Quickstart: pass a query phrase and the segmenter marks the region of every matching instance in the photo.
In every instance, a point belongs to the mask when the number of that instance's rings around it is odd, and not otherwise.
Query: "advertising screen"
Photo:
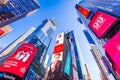
[[[28,69],[30,65],[36,54],[38,50],[33,44],[27,43],[22,44],[16,51],[12,52],[14,53],[3,63],[4,64],[0,66],[0,72],[7,72],[18,76],[22,78],[23,78],[24,75]]]
[[[67,54],[65,66],[64,71],[66,74],[70,76],[71,68],[71,51],[69,47]]]
[[[77,10],[81,13],[82,13],[87,19],[90,14],[90,11],[78,5],[76,5]]]
[[[52,53],[57,53],[63,51],[64,47],[64,44],[61,44],[54,47],[54,52]]]
[[[61,33],[57,35],[56,44],[54,45],[59,45],[64,43],[64,32]]]
[[[120,76],[120,32],[117,33],[117,34],[104,45],[105,51],[106,49],[106,55],[107,53],[108,57],[117,71]]]
[[[89,24],[89,26],[98,37],[100,38],[105,36],[105,33],[106,35],[108,31],[112,28],[112,24],[118,19],[110,15],[100,11],[97,11],[96,13],[91,20]]]

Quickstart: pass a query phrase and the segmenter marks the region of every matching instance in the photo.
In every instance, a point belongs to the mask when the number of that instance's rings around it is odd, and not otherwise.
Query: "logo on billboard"
[[[97,30],[99,30],[100,26],[107,20],[103,17],[102,16],[101,14],[96,20],[94,24],[93,23],[93,27]]]

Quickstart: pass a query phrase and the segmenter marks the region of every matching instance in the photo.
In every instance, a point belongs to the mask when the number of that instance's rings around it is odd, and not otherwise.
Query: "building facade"
[[[22,80],[20,79],[27,80],[31,79],[35,80],[33,79],[39,80],[44,78],[44,76],[45,78],[47,73],[47,69],[44,65],[44,62],[46,54],[46,52],[50,44],[51,40],[56,28],[56,24],[54,20],[49,19],[45,19],[47,20],[44,20],[40,26],[38,26],[38,28],[31,34],[26,37],[25,40],[24,40],[16,46],[14,48],[11,52],[11,54],[9,58],[7,59],[6,60],[0,67],[0,75],[1,73],[0,79],[11,79],[11,78],[15,80]],[[14,68],[14,73],[13,70],[13,66]],[[9,68],[8,66],[9,64]],[[6,77],[7,76],[9,77]],[[11,76],[13,77],[10,77]]]
[[[75,40],[74,35],[72,30],[71,32],[69,32],[65,34],[64,32],[57,35],[56,43],[54,47],[54,50],[52,56],[52,60],[50,66],[50,68],[48,76],[48,80],[52,80],[50,79],[57,80],[62,80],[60,79],[67,80],[84,80],[82,69],[79,56]]]
[[[76,10],[77,8],[79,18],[81,19],[85,26],[87,30],[90,34],[94,40],[96,45],[96,49],[95,53],[92,49],[92,53],[97,54],[98,54],[98,51],[100,51],[100,55],[98,55],[99,58],[101,56],[101,59],[97,61],[99,63],[104,66],[101,67],[104,67],[105,73],[107,70],[106,78],[107,76],[109,80],[110,78],[113,80],[113,78],[112,79],[111,76],[112,73],[112,77],[116,78],[115,79],[115,80],[119,80],[119,69],[115,69],[118,68],[118,65],[114,67],[113,65],[114,65],[116,60],[112,59],[111,60],[112,56],[110,54],[112,54],[112,52],[108,52],[108,45],[106,48],[107,41],[108,43],[110,39],[111,41],[111,43],[114,37],[119,31],[120,30],[118,26],[119,26],[120,20],[119,18],[120,14],[119,15],[120,11],[119,3],[120,3],[118,0],[113,1],[111,0],[102,0],[98,1],[94,0],[85,1],[87,0],[83,0],[79,2],[80,3],[76,5]],[[79,8],[83,8],[82,11],[80,10],[79,9]],[[83,14],[86,13],[87,15],[87,17]],[[102,58],[102,57],[104,57],[104,61]],[[116,54],[116,52],[113,53]],[[79,22],[81,23],[80,20]],[[89,38],[88,35],[87,37]],[[93,47],[92,45],[91,47]],[[97,55],[96,58],[97,59]],[[117,62],[116,64],[118,64]],[[105,69],[106,67],[106,71]],[[109,54],[109,57],[108,55]],[[103,62],[100,62],[101,61]],[[102,76],[102,73],[101,74]]]
[[[5,0],[3,3],[3,0],[2,1],[1,3],[5,4],[3,5],[5,6],[0,6],[0,27],[4,26],[11,23],[12,22],[13,22],[19,19],[24,17],[30,13],[34,11],[40,7],[36,0],[30,0],[26,1],[22,0],[7,0],[9,1]]]

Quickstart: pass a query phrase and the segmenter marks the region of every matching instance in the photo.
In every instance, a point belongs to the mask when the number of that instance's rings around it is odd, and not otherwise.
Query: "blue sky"
[[[53,38],[49,49],[48,50],[48,54],[52,54],[53,50],[53,47],[55,43],[56,37],[56,35],[62,32],[65,32],[73,30],[78,41],[80,48],[79,46],[80,56],[82,53],[84,63],[82,64],[86,63],[90,72],[90,74],[92,78],[92,80],[100,80],[99,75],[99,71],[95,61],[93,58],[92,53],[91,55],[89,48],[90,50],[89,44],[88,44],[86,39],[84,35],[83,34],[82,30],[84,29],[84,25],[80,24],[77,20],[78,16],[77,17],[77,12],[75,8],[75,4],[79,2],[81,0],[39,0],[40,8],[38,11],[31,15],[21,19],[9,25],[13,28],[13,31],[11,32],[7,35],[2,38],[0,38],[0,46],[5,45],[7,45],[6,46],[12,42],[17,38],[31,27],[38,27],[44,19],[48,18],[49,19],[53,18],[55,19],[57,24],[56,29],[56,31]],[[50,63],[50,60],[49,61]]]

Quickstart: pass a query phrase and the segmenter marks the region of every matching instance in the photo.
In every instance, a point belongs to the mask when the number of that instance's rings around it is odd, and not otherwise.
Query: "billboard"
[[[71,54],[71,49],[69,47],[67,54],[65,66],[64,71],[68,76],[70,76],[71,70],[71,60],[72,62],[71,57],[72,59]]]
[[[5,35],[13,30],[11,27],[7,25],[8,26],[1,27],[0,30],[0,37],[4,36]]]
[[[24,75],[28,69],[30,65],[36,54],[38,50],[33,44],[27,43],[25,43],[21,45],[17,50],[13,52],[11,56],[0,66],[0,72],[7,72],[18,76],[22,78],[23,78]]]
[[[77,10],[81,13],[87,18],[89,17],[87,16],[89,16],[91,12],[88,10],[76,4],[76,6]]]
[[[64,43],[64,32],[61,33],[57,35],[56,44],[54,45],[59,45]]]
[[[105,50],[107,55],[114,67],[118,74],[120,75],[120,32],[117,33],[117,34],[104,45]]]
[[[113,24],[117,19],[117,18],[103,12],[99,11],[98,10],[91,20],[89,24],[89,26],[98,37],[100,38],[106,36],[104,35],[108,33],[107,32],[111,29]]]

